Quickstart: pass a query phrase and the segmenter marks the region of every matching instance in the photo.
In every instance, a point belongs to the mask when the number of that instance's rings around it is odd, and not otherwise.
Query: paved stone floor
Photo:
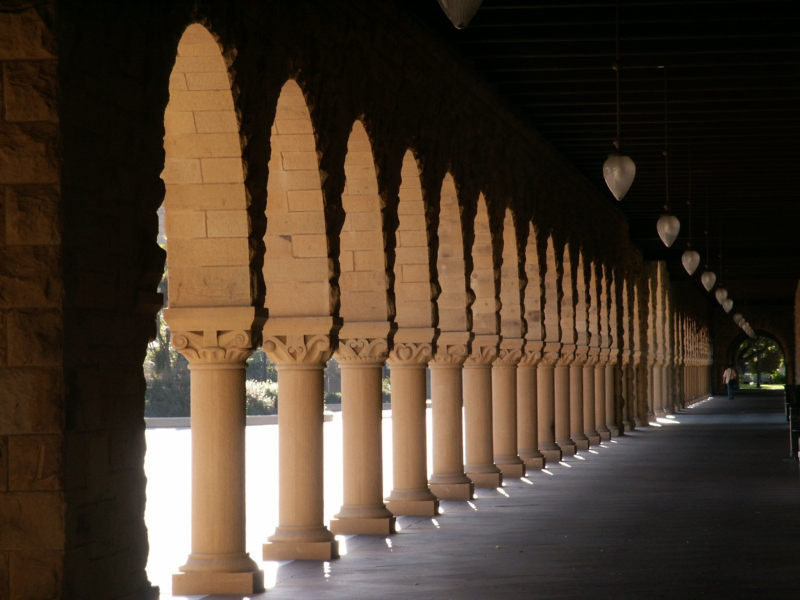
[[[636,431],[520,480],[512,480],[499,490],[479,490],[472,503],[443,502],[443,514],[436,518],[400,518],[401,532],[389,538],[351,535],[344,540],[346,555],[329,563],[301,562],[275,563],[274,584],[260,599],[462,599],[735,598],[776,599],[800,597],[800,481],[797,464],[788,459],[788,437],[781,395],[742,396],[732,401],[718,396],[643,430]]]

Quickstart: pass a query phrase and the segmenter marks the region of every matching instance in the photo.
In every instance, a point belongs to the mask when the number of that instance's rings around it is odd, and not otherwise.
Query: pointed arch
[[[472,327],[469,318],[472,298],[467,291],[466,266],[465,261],[463,235],[461,227],[461,213],[455,184],[452,175],[447,173],[442,181],[439,212],[437,266],[438,282],[440,293],[437,299],[438,323],[440,331],[457,332],[466,332]]]
[[[477,334],[487,334],[496,335],[498,331],[498,317],[499,310],[495,277],[495,270],[492,237],[488,211],[485,199],[481,192],[478,199],[474,223],[474,236],[472,248],[473,269],[470,278],[470,287],[474,294],[475,300],[472,308],[473,320],[473,331]]]
[[[575,328],[576,334],[575,343],[580,346],[588,346],[589,342],[588,311],[589,304],[588,299],[587,275],[588,271],[583,254],[579,249],[577,253],[578,258],[574,288],[575,290]]]
[[[541,274],[537,231],[532,221],[529,225],[528,236],[525,251],[525,269],[526,283],[524,291],[524,316],[526,323],[526,338],[533,341],[542,341],[544,337],[544,326],[542,306],[542,301],[544,294],[544,284]]]
[[[393,317],[388,297],[388,283],[382,212],[384,204],[379,192],[372,147],[363,122],[355,120],[348,141],[344,167],[346,180],[341,199],[345,217],[340,236],[340,273],[339,284],[341,296],[340,314],[345,322],[385,322]]]
[[[610,348],[611,344],[610,320],[610,303],[609,299],[610,287],[610,277],[609,268],[604,264],[602,264],[600,273],[599,318],[599,325],[601,342],[600,344],[601,348]]]
[[[164,202],[169,272],[169,304],[173,307],[218,306],[248,306],[252,304],[256,287],[251,280],[250,233],[238,121],[235,111],[227,69],[217,42],[205,27],[194,23],[186,29],[179,43],[176,61],[170,77],[170,99],[164,115],[164,139],[165,165],[162,176],[166,189]]]
[[[334,309],[334,297],[330,283],[329,248],[315,141],[310,115],[300,86],[293,80],[288,80],[282,87],[277,103],[275,120],[271,129],[270,142],[271,152],[268,167],[265,246],[263,273],[266,289],[266,304],[271,318],[330,316]]]
[[[396,308],[395,320],[400,328],[430,328],[435,324],[433,287],[431,283],[431,271],[426,207],[423,198],[419,165],[410,149],[404,156],[401,169],[401,183],[399,188],[398,217],[398,225],[396,239],[396,256],[394,266],[394,288]]]
[[[599,278],[600,268],[599,263],[592,261],[589,266],[588,283],[588,321],[589,343],[592,348],[599,348],[601,343],[600,330],[600,293]]]
[[[522,286],[519,275],[520,259],[515,225],[511,209],[506,209],[503,225],[503,244],[501,268],[500,296],[501,332],[503,338],[509,338],[522,339],[525,335],[525,324],[522,317]]]

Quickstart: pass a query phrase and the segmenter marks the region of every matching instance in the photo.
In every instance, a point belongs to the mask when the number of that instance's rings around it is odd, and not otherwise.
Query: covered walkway
[[[509,479],[502,491],[479,490],[473,503],[442,501],[443,514],[435,519],[400,517],[401,532],[393,536],[351,536],[346,539],[346,556],[328,563],[294,561],[280,565],[276,586],[260,597],[275,599],[320,598],[374,599],[419,598],[609,598],[795,598],[800,588],[796,542],[800,534],[797,464],[786,459],[788,453],[782,395],[744,395],[731,402],[719,396],[659,421],[663,425],[633,432],[530,475],[525,479]]]

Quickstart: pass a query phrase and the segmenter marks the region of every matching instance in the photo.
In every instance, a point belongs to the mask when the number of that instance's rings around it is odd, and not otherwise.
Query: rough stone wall
[[[63,325],[61,267],[62,255],[59,210],[60,193],[58,157],[57,54],[54,27],[54,6],[39,2],[34,6],[0,4],[0,244],[0,598],[50,598],[59,596],[65,539],[63,489],[64,401],[63,350]]]

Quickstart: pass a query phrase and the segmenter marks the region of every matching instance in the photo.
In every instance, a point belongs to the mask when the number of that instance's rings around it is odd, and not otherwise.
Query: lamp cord
[[[617,151],[621,152],[622,148],[621,127],[621,54],[620,31],[620,1],[617,0],[616,7],[615,30],[615,39],[616,47],[614,68],[616,77],[616,138],[614,141],[614,145]]]
[[[666,64],[663,67],[664,75],[664,139],[665,179],[665,203],[664,208],[665,212],[669,213],[669,148],[668,125],[668,113],[667,90],[667,73]]]

